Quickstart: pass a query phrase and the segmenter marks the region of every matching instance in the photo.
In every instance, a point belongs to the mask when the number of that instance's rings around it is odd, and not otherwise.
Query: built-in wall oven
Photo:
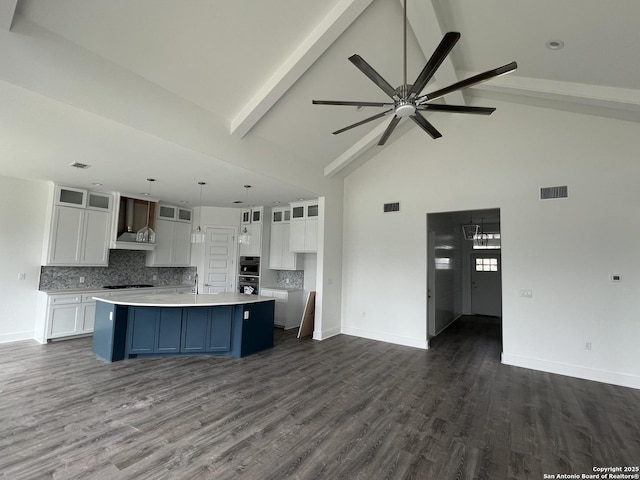
[[[239,263],[238,289],[240,293],[255,294],[259,294],[260,278],[260,257],[250,256],[241,256]]]

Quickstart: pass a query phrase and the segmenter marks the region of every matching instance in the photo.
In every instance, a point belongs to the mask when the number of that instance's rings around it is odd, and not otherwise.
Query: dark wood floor
[[[541,479],[545,473],[592,473],[592,467],[640,464],[640,391],[500,365],[500,324],[488,318],[468,318],[458,321],[432,342],[433,348],[427,351],[340,335],[322,342],[296,339],[294,333],[277,332],[275,349],[243,359],[204,357],[138,359],[108,364],[95,358],[88,338],[43,345],[27,342],[0,345],[0,479],[36,479],[302,479]]]

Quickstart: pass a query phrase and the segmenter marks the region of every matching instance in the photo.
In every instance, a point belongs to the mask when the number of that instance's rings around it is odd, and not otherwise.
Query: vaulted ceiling
[[[146,177],[158,177],[154,193],[165,200],[198,202],[197,180],[211,184],[205,196],[207,205],[232,206],[232,201],[244,198],[243,184],[254,184],[251,201],[265,205],[313,196],[321,190],[321,182],[344,174],[372,155],[389,117],[332,136],[331,132],[377,113],[380,109],[311,105],[311,99],[387,101],[385,94],[346,59],[357,52],[395,87],[402,83],[403,3],[397,0],[285,0],[224,2],[216,0],[0,0],[0,174],[84,185],[100,182],[103,188],[132,193],[146,190]],[[493,98],[637,121],[640,116],[640,67],[635,50],[640,42],[640,3],[635,0],[543,0],[532,2],[505,0],[408,0],[409,33],[407,51],[409,84],[416,77],[446,31],[459,31],[463,35],[427,89],[439,88],[515,60],[520,68],[511,74],[445,97],[447,103],[490,106]],[[392,136],[391,143],[416,126],[405,120]],[[67,166],[75,160],[93,166],[82,172]],[[564,48],[554,51],[544,45],[549,41],[564,41]],[[440,112],[428,118],[437,127]],[[434,140],[425,135],[425,148]]]

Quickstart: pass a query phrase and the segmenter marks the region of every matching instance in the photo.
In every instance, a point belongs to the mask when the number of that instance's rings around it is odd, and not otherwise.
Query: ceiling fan
[[[403,83],[399,88],[394,88],[361,57],[355,53],[348,59],[393,100],[388,102],[312,100],[313,105],[333,105],[363,107],[388,107],[385,111],[333,132],[334,136],[338,134],[382,117],[394,114],[392,119],[379,141],[377,145],[384,145],[402,118],[409,117],[434,139],[441,137],[441,133],[419,112],[424,111],[490,115],[496,108],[444,104],[431,102],[455,91],[463,89],[501,75],[509,73],[517,68],[517,63],[513,62],[489,71],[484,72],[453,84],[433,92],[421,95],[422,91],[460,38],[460,32],[447,32],[438,46],[413,84],[407,84],[407,6],[404,0],[404,20],[403,31],[404,35],[403,54]]]

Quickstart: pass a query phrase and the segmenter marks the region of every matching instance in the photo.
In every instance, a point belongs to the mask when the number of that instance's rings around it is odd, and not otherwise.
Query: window
[[[498,272],[498,258],[476,258],[476,262],[475,266],[476,272]]]
[[[501,237],[500,233],[486,233],[484,234],[478,234],[474,235],[473,244],[473,249],[501,249]]]

